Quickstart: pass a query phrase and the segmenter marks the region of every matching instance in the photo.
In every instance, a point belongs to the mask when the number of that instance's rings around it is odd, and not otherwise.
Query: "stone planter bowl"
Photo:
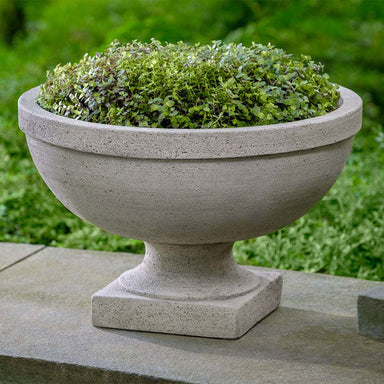
[[[294,122],[255,127],[216,129],[169,129],[126,127],[84,122],[56,115],[39,107],[35,100],[38,93],[38,87],[25,92],[19,99],[19,124],[26,137],[33,160],[47,185],[61,202],[76,215],[111,233],[146,241],[146,256],[138,267],[123,274],[113,284],[114,290],[94,295],[94,325],[219,337],[238,337],[268,313],[253,316],[263,305],[259,304],[242,317],[253,317],[242,326],[239,317],[246,303],[231,312],[225,304],[255,294],[269,285],[275,284],[273,297],[266,312],[270,312],[278,305],[281,287],[275,275],[269,282],[249,268],[237,266],[232,257],[233,242],[270,233],[291,223],[306,213],[331,188],[344,166],[351,149],[353,137],[361,127],[362,102],[359,96],[346,88],[340,87],[341,96],[338,109],[323,116]],[[228,319],[234,311],[231,331],[195,331],[213,309],[222,304],[224,308],[223,319]],[[150,306],[155,307],[159,318],[150,324],[143,324],[151,317]],[[177,316],[173,319],[167,306],[179,303]],[[141,311],[134,323],[123,318]],[[112,304],[111,297],[118,298],[118,304]],[[97,297],[103,300],[96,310]],[[207,302],[213,307],[205,313]],[[163,325],[159,326],[161,316],[165,316]],[[106,312],[113,313],[113,319],[108,317]],[[220,325],[210,327],[217,330]]]

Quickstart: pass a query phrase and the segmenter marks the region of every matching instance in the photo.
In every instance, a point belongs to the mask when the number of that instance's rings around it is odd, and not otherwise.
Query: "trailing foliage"
[[[59,65],[48,74],[47,82],[41,87],[38,103],[44,108],[59,115],[86,121],[127,126],[170,128],[221,128],[271,124],[281,122],[287,122],[319,116],[335,109],[339,98],[337,87],[328,80],[328,75],[323,72],[323,66],[313,62],[309,56],[302,55],[298,60],[271,45],[253,44],[249,47],[234,43],[226,44],[216,41],[209,45],[188,45],[182,42],[164,45],[153,38],[150,43],[134,42],[122,45],[116,39],[105,52],[92,57],[86,54],[78,64]]]

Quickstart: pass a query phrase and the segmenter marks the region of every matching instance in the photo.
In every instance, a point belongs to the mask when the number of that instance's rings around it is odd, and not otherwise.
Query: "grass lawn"
[[[86,52],[94,53],[102,49],[115,38],[125,41],[136,39],[148,41],[151,37],[165,41],[209,42],[213,40],[271,43],[296,55],[304,53],[323,63],[332,80],[359,93],[364,98],[364,115],[363,130],[356,136],[353,152],[343,173],[326,197],[306,215],[288,227],[267,236],[236,243],[234,250],[239,263],[325,273],[384,281],[384,130],[382,125],[384,114],[384,51],[381,46],[384,39],[384,2],[380,0],[340,1],[327,0],[295,1],[214,0],[208,1],[196,0],[186,5],[164,0],[105,1],[101,0],[4,1],[0,1],[0,241],[37,243],[54,246],[115,251],[144,252],[142,242],[108,234],[90,224],[82,222],[60,204],[42,181],[30,158],[23,135],[17,126],[17,98],[24,91],[43,82],[46,70],[53,68],[58,62],[76,61]]]

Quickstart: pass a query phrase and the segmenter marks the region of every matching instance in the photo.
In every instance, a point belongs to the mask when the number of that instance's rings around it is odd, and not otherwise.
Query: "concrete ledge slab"
[[[47,248],[0,273],[0,383],[88,383],[161,383],[266,384],[274,383],[295,384],[307,383],[316,384],[382,384],[384,377],[384,343],[357,335],[357,292],[378,287],[382,283],[285,271],[281,306],[238,340],[223,340],[98,328],[91,326],[90,296],[124,271],[137,265],[141,261],[142,255],[134,255]]]
[[[14,264],[34,253],[37,252],[45,247],[44,245],[35,245],[18,243],[14,243],[0,242],[0,272],[5,269]]]
[[[362,335],[368,336],[380,339],[384,339],[384,284],[382,286],[360,293],[358,299],[358,315],[359,333]]]

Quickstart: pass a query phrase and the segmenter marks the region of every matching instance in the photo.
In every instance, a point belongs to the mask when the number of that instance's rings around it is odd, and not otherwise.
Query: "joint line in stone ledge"
[[[6,266],[1,269],[0,268],[0,272],[2,272],[25,260],[30,257],[37,254],[38,253],[43,250],[49,247],[47,246],[43,246],[43,247],[36,250],[37,251],[32,252],[29,254],[21,258],[10,264]],[[0,245],[1,247],[1,243]]]

